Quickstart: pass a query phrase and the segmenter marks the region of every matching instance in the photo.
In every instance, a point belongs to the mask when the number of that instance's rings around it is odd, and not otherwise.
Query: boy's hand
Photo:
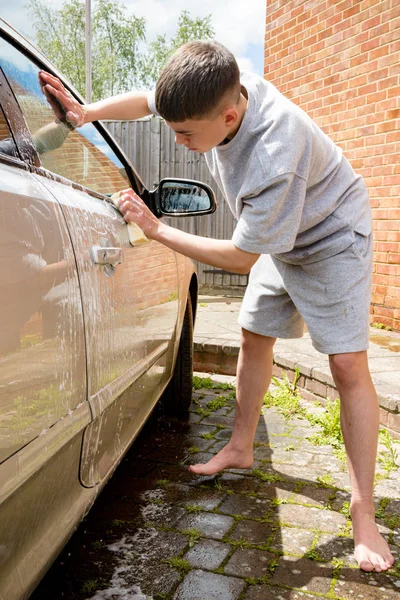
[[[127,222],[134,222],[140,227],[147,237],[153,239],[157,238],[160,222],[135,192],[131,189],[128,189],[121,191],[120,196],[119,209]]]
[[[42,89],[57,118],[63,121],[67,120],[73,127],[81,127],[85,122],[85,106],[80,104],[70,93],[64,86],[58,78],[44,71],[40,71],[39,76],[39,81]]]

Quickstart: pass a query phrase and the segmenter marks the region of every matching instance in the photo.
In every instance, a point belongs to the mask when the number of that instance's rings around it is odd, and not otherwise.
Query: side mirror
[[[186,179],[168,178],[161,181],[157,189],[153,192],[155,204],[156,213],[161,216],[174,216],[178,217],[211,214],[216,210],[217,204],[214,192],[207,184],[200,182]]]

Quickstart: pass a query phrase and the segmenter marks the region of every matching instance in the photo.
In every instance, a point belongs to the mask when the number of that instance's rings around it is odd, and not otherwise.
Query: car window
[[[0,106],[0,153],[13,156],[14,157],[18,157],[17,149],[7,122],[5,118],[3,111]]]
[[[0,54],[1,66],[17,99],[31,133],[43,167],[57,174],[103,194],[110,194],[130,186],[124,167],[110,146],[93,124],[87,124],[80,128],[72,131],[56,120],[56,116],[41,89],[38,76],[40,69],[37,65],[12,45],[0,37]]]

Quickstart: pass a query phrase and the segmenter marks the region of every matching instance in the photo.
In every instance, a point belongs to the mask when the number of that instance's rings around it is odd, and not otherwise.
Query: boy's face
[[[233,126],[237,121],[237,112],[234,108],[220,113],[216,118],[210,119],[205,118],[200,120],[195,119],[191,119],[181,122],[166,122],[172,128],[175,133],[175,140],[176,144],[183,145],[190,150],[202,153],[207,152],[221,143],[226,138],[232,136]]]

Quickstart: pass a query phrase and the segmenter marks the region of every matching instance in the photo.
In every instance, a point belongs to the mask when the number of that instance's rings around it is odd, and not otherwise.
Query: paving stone
[[[207,425],[202,422],[203,423],[195,424],[191,425],[190,430],[190,435],[194,438],[200,437],[204,434],[213,433],[217,433],[216,431],[216,427],[213,425]]]
[[[211,416],[203,418],[203,423],[212,426],[222,425],[226,427],[230,434],[232,433],[233,420],[233,416],[229,413],[223,416],[220,416],[214,413]]]
[[[357,563],[354,557],[354,544],[352,538],[343,537],[339,537],[333,534],[322,534],[319,538],[315,549],[323,561],[331,561],[335,558],[343,559],[345,562],[345,566],[356,567]]]
[[[299,527],[314,529],[327,532],[340,533],[341,529],[346,523],[346,516],[331,511],[297,505],[286,504],[278,506],[279,516],[279,520],[283,523]]]
[[[318,507],[324,508],[328,506],[329,500],[331,496],[335,493],[334,490],[325,488],[320,488],[312,486],[303,486],[300,493],[295,493],[292,498],[291,501],[295,503],[304,504],[309,504]]]
[[[327,454],[314,454],[309,464],[314,468],[319,468],[324,471],[332,474],[338,472],[343,472],[342,465],[340,461],[336,456]]]
[[[224,489],[231,490],[235,492],[255,492],[259,488],[260,484],[259,480],[254,477],[234,474],[235,473],[224,472],[219,479],[219,481]]]
[[[216,570],[229,553],[231,550],[231,546],[227,544],[213,540],[206,539],[198,541],[185,555],[184,558],[189,561],[192,566],[199,569]]]
[[[282,435],[291,435],[291,427],[288,421],[284,420],[279,422],[277,421],[273,422],[269,422],[266,417],[264,428],[264,435],[268,437],[272,437],[277,434]],[[262,435],[263,431],[262,432],[262,427],[259,426],[258,432]],[[295,437],[297,436],[292,436]]]
[[[272,458],[274,450],[272,448],[264,446],[254,447],[254,452],[253,454],[255,459],[260,460],[264,460],[270,462],[272,461]]]
[[[303,450],[310,453],[320,455],[331,455],[333,451],[332,446],[328,445],[316,445],[312,444],[309,440],[296,438],[296,440],[299,444],[298,449]]]
[[[297,483],[281,482],[264,482],[257,491],[257,495],[271,499],[287,500],[293,496],[294,491],[297,487]]]
[[[359,569],[342,569],[337,583],[334,588],[334,593],[341,598],[350,599],[362,598],[364,600],[399,600],[400,594],[400,579],[383,573],[375,574],[362,573]]]
[[[324,470],[310,466],[304,467],[295,465],[285,464],[279,464],[275,472],[288,480],[291,479],[299,483],[305,483],[318,482],[318,478],[325,474]]]
[[[293,554],[302,555],[309,551],[315,539],[316,535],[315,533],[307,530],[279,526],[270,545],[270,549],[289,554]]]
[[[203,416],[198,414],[194,411],[196,410],[191,409],[188,419],[189,424],[199,423],[202,420]],[[192,403],[192,407],[194,406]]]
[[[176,525],[176,528],[180,530],[199,529],[203,536],[221,540],[230,529],[234,523],[234,519],[228,516],[202,512],[204,513],[192,514],[188,514],[181,519]]]
[[[123,557],[120,566],[126,584],[139,584],[144,592],[152,595],[162,590],[168,593],[173,589],[179,580],[179,574],[161,560],[179,554],[187,544],[187,539],[179,534],[171,532],[160,532],[150,528],[137,530],[133,536],[124,536],[121,540],[110,546],[110,550]]]
[[[308,428],[295,426],[291,429],[290,433],[291,437],[304,439],[305,436],[309,437],[314,435],[318,435],[322,430],[322,428],[317,426],[313,426],[309,425]]]
[[[351,494],[348,492],[340,490],[335,491],[335,497],[332,502],[331,505],[333,510],[340,512],[344,507],[345,503],[350,503],[351,498]]]
[[[184,466],[168,464],[158,464],[155,469],[151,472],[151,476],[148,477],[149,485],[151,485],[151,481],[156,482],[162,480],[166,480],[169,482],[176,482],[190,484],[200,484],[208,478],[204,477],[201,477],[189,471],[188,467]]]
[[[321,600],[321,597],[298,591],[289,589],[285,589],[273,587],[266,585],[257,585],[255,586],[251,586],[245,595],[244,600]]]
[[[244,540],[249,543],[256,545],[262,545],[267,543],[270,537],[274,534],[276,527],[270,524],[247,520],[246,519],[238,522],[236,527],[229,537],[230,540]]]
[[[322,564],[308,559],[286,556],[280,558],[273,575],[269,581],[270,585],[280,585],[295,588],[299,588],[300,591],[319,594],[328,594],[330,587],[333,571],[331,565]]]
[[[386,479],[379,482],[376,486],[374,491],[376,496],[400,500],[399,481],[395,479]]]
[[[140,516],[143,520],[144,523],[154,525],[160,525],[168,527],[173,527],[180,518],[186,513],[185,509],[175,506],[166,504],[150,503],[140,507]]]
[[[294,451],[292,450],[288,451],[283,448],[279,448],[272,451],[272,460],[275,464],[279,464],[283,463],[288,464],[293,464],[299,466],[305,466],[312,463],[315,458],[315,455],[308,453],[304,451]]]
[[[290,437],[290,435],[285,435],[287,436],[271,436],[271,440],[270,438],[269,442],[273,450],[277,448],[282,447],[287,448],[285,447],[292,446],[296,447],[300,444],[301,440],[298,438]]]
[[[245,548],[244,550],[239,548],[234,553],[224,568],[224,573],[234,575],[241,577],[264,577],[268,572],[268,568],[270,563],[275,556],[273,554],[263,550]]]
[[[221,513],[234,515],[237,514],[245,517],[260,518],[270,511],[270,505],[269,501],[263,498],[233,494],[228,496],[226,500],[219,506],[219,510]]]
[[[185,578],[178,588],[174,596],[174,600],[238,600],[239,597],[245,586],[244,581],[240,579],[212,573],[200,570],[192,570]]]
[[[199,453],[194,453],[187,456],[184,462],[185,465],[192,465],[200,463],[206,463],[211,460],[214,456],[214,454],[210,452],[197,452]]]
[[[190,486],[185,486],[185,487],[177,501],[184,507],[187,506],[199,506],[204,511],[211,511],[218,506],[221,502],[226,497],[225,493],[214,488],[206,489]]]

